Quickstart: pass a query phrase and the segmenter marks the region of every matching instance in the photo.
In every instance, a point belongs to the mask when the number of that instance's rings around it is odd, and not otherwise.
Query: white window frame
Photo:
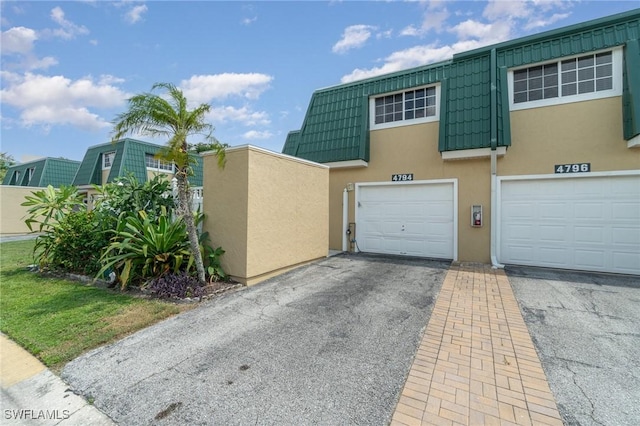
[[[19,170],[15,170],[14,173],[14,179],[15,185],[21,185],[21,181],[20,180],[21,176],[21,172]]]
[[[377,130],[412,125],[439,121],[440,108],[440,95],[441,85],[438,83],[427,85],[408,88],[402,90],[370,96],[369,101],[370,130]],[[387,96],[399,94],[403,94],[407,92],[423,89],[435,88],[435,115],[426,117],[407,119],[404,118],[405,108],[405,100],[403,95],[403,119],[398,121],[375,124],[375,103],[376,99]]]
[[[114,151],[110,152],[106,152],[102,154],[102,169],[104,170],[109,169],[112,167],[115,157],[116,153],[117,152]],[[107,159],[110,159],[108,166],[107,163]]]
[[[175,173],[175,166],[173,162],[170,163],[163,160],[158,159],[153,156],[155,154],[145,153],[145,163],[146,169],[157,172],[170,173]],[[156,167],[148,165],[148,158],[152,158],[155,163]],[[164,165],[166,167],[160,167]]]
[[[511,111],[565,104],[590,100],[600,99],[622,95],[622,87],[623,51],[621,47],[616,47],[573,55],[560,58],[550,61],[528,64],[526,66],[518,67],[509,70],[507,75],[509,92],[509,105]],[[562,73],[561,62],[567,60],[607,52],[612,52],[612,72],[613,84],[612,89],[595,92],[565,96],[561,96],[561,75]],[[531,68],[532,67],[551,64],[558,63],[558,89],[559,93],[558,97],[518,103],[514,103],[514,71]]]
[[[32,167],[27,169],[27,184],[31,184],[30,183],[33,177],[35,170],[36,169]]]

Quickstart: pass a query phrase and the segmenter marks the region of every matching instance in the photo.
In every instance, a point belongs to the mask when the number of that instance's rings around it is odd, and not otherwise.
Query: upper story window
[[[28,168],[27,171],[27,177],[26,175],[27,181],[27,183],[28,185],[31,181],[32,180],[35,169],[36,168]]]
[[[14,185],[21,185],[21,183],[20,179],[21,173],[19,170],[15,170],[14,173],[12,181],[13,186]]]
[[[115,152],[109,152],[107,153],[103,153],[103,163],[102,168],[105,169],[111,168],[112,165],[115,158]]]
[[[174,169],[172,162],[168,162],[155,158],[153,154],[146,153],[145,156],[145,163],[147,168],[150,169],[169,172],[173,173]]]
[[[561,59],[557,61],[514,70],[509,75],[511,94],[511,109],[520,109],[580,101],[622,95],[622,52],[620,48],[583,55]]]
[[[437,99],[439,95],[439,85],[434,86],[425,87],[384,95],[370,99],[371,129],[379,129],[412,124],[434,121],[438,119],[439,111]]]

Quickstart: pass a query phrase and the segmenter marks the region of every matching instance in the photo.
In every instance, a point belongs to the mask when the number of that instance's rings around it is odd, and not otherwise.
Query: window
[[[511,104],[514,109],[578,101],[613,96],[621,94],[621,49],[616,49],[608,51],[600,52],[563,59],[555,62],[537,65],[522,69],[514,70],[509,76],[511,80],[512,94]]]
[[[28,168],[27,171],[27,184],[29,184],[31,182],[35,169],[33,168]]]
[[[172,173],[174,171],[173,162],[168,162],[155,158],[153,154],[146,153],[145,156],[145,163],[147,168],[150,169],[170,172]]]
[[[14,174],[13,179],[12,181],[14,185],[19,185],[21,184],[20,180],[21,172],[17,170],[13,172],[15,173]]]
[[[112,165],[115,157],[116,152],[109,152],[107,153],[103,153],[103,169],[106,169],[111,168]]]
[[[374,98],[371,102],[372,129],[392,127],[400,125],[415,124],[422,122],[435,121],[438,117],[437,98],[439,86],[430,86],[386,95]]]

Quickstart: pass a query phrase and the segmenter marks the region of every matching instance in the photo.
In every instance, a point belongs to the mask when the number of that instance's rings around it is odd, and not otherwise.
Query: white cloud
[[[345,83],[385,74],[449,59],[456,53],[474,49],[482,46],[482,43],[474,40],[468,40],[445,46],[438,46],[434,44],[417,46],[393,53],[383,60],[385,63],[381,66],[368,69],[356,69],[349,74],[342,77],[341,82]]]
[[[424,3],[427,7],[423,15],[422,21],[419,27],[412,25],[410,25],[401,30],[400,35],[407,36],[423,36],[432,31],[441,32],[445,27],[446,21],[450,16],[450,12],[447,10],[445,2],[441,1],[434,1],[436,0]]]
[[[15,73],[3,72],[1,77],[10,84],[4,85],[0,93],[4,104],[10,105],[20,110],[20,119],[22,124],[28,126],[36,124],[47,126],[59,124],[68,124],[87,129],[97,129],[105,127],[109,124],[95,113],[89,111],[89,107],[102,108],[116,107],[123,104],[129,95],[114,86],[103,81],[96,83],[90,76],[73,81],[63,76],[50,76],[28,73],[21,75]],[[113,77],[113,81],[119,80]]]
[[[267,130],[265,131],[260,131],[252,130],[243,134],[242,137],[245,139],[251,140],[268,139],[272,137],[273,135],[274,134]]]
[[[546,18],[532,19],[526,24],[524,28],[528,30],[535,29],[548,26],[556,22],[566,18],[570,16],[570,13],[565,13],[561,14],[554,14],[550,17]]]
[[[24,27],[13,27],[1,33],[0,40],[2,44],[2,54],[14,53],[23,54],[29,53],[33,48],[33,44],[38,38],[36,31],[32,29]]]
[[[188,80],[184,80],[180,83],[180,87],[189,101],[196,104],[203,103],[208,103],[215,99],[220,100],[232,96],[238,96],[250,99],[257,99],[264,91],[268,89],[273,77],[265,74],[257,73],[222,73],[224,74],[204,75],[199,75],[193,76]]]
[[[377,28],[369,25],[353,25],[346,28],[343,33],[342,38],[333,46],[332,51],[335,53],[345,53],[351,49],[362,47],[367,40],[372,36],[372,32]]]
[[[487,24],[472,20],[466,20],[453,27],[450,32],[455,33],[460,40],[477,39],[485,44],[494,43],[506,40],[511,36],[511,25],[508,23],[503,21]]]
[[[575,0],[490,0],[484,8],[482,17],[466,18],[468,14],[457,11],[450,15],[445,6],[450,5],[443,1],[434,1],[423,3],[426,7],[421,25],[409,25],[402,30],[401,35],[423,36],[431,31],[444,32],[454,35],[456,39],[446,44],[436,41],[427,45],[421,45],[395,52],[382,59],[382,64],[368,69],[356,69],[341,78],[341,82],[349,82],[449,59],[455,54],[508,40],[520,35],[524,35],[523,31],[545,27],[569,16],[568,9],[574,6]],[[448,22],[453,15],[457,20],[466,19],[456,23]]]
[[[148,11],[148,7],[145,5],[137,5],[125,13],[124,17],[126,22],[133,24],[138,22],[143,19],[142,15]]]
[[[267,125],[271,122],[267,113],[262,111],[252,111],[246,106],[239,108],[231,106],[224,106],[220,107],[212,107],[207,117],[207,119],[214,123],[224,123],[230,121],[239,122],[247,126],[263,125]]]
[[[258,18],[256,17],[252,17],[254,18],[245,18],[240,22],[244,25],[249,25],[257,21]]]
[[[52,57],[37,58],[33,53],[34,42],[39,39],[36,31],[32,29],[23,27],[14,27],[0,34],[0,41],[2,45],[2,55],[15,55],[19,58],[17,62],[11,63],[5,61],[4,68],[16,68],[28,70],[45,69],[58,63],[56,59]]]
[[[79,35],[88,34],[89,30],[85,26],[77,25],[70,21],[65,18],[65,13],[60,7],[56,7],[51,10],[50,16],[53,21],[60,25],[61,28],[56,29],[52,30],[45,30],[46,33],[50,33],[51,35],[65,39],[72,39]]]

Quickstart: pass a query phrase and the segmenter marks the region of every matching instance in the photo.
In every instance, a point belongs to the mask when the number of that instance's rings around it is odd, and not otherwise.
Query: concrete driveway
[[[84,395],[119,424],[352,424],[381,425],[389,423],[421,336],[421,331],[426,325],[449,264],[445,262],[352,255],[334,257],[303,267],[261,284],[205,303],[198,308],[141,331],[110,346],[97,349],[69,363],[61,375],[74,389]]]
[[[640,425],[640,278],[634,277],[509,267],[506,271],[539,355],[565,425]]]

